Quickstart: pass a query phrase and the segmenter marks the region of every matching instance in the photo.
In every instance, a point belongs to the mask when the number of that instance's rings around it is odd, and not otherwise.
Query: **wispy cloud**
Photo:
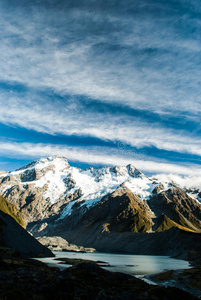
[[[6,150],[7,156],[13,157],[20,156],[24,158],[30,158],[30,159],[43,156],[61,155],[67,157],[69,161],[78,162],[84,162],[88,164],[119,165],[123,165],[132,164],[139,169],[145,172],[159,173],[166,173],[188,175],[201,175],[201,169],[196,166],[198,165],[188,164],[185,166],[181,166],[177,164],[172,164],[146,160],[146,155],[144,159],[134,159],[131,157],[123,157],[120,150],[116,150],[114,155],[113,153],[107,149],[100,147],[85,147],[83,150],[83,147],[67,147],[59,145],[44,144],[20,143],[6,143],[0,142],[0,154],[4,154]],[[140,152],[139,155],[140,158]]]
[[[144,9],[139,3],[132,6],[132,14],[128,12],[128,5],[124,2],[126,9],[125,14],[120,14],[119,7],[115,1],[107,10],[96,9],[90,10],[88,5],[79,7],[74,6],[64,10],[55,3],[54,10],[50,8],[42,9],[36,6],[31,12],[22,7],[15,12],[5,9],[2,25],[1,46],[0,54],[3,65],[0,75],[4,80],[11,80],[24,83],[33,87],[47,87],[63,94],[79,94],[103,101],[123,102],[132,107],[139,108],[143,105],[148,109],[163,113],[171,110],[172,114],[178,111],[201,112],[199,81],[201,73],[199,65],[200,61],[200,41],[198,34],[190,34],[190,28],[196,27],[199,32],[201,25],[194,12],[190,10],[190,6],[185,10],[181,4],[181,12],[171,3],[160,5],[158,9],[151,3],[144,1]],[[158,16],[154,11],[155,9],[159,14]],[[195,105],[189,105],[190,101]]]
[[[201,156],[200,127],[201,98],[200,87],[201,68],[200,39],[201,23],[199,19],[200,8],[194,0],[189,3],[182,0],[177,3],[170,1],[147,0],[141,1],[110,1],[106,3],[88,0],[83,3],[79,1],[30,1],[22,0],[15,4],[0,0],[1,21],[0,26],[1,31],[0,58],[1,62],[0,77],[0,122],[12,126],[18,126],[35,131],[56,135],[74,135],[86,137],[94,137],[104,141],[121,142],[136,148],[153,147],[164,150]],[[96,163],[108,161],[112,163],[120,158],[113,159],[111,155],[102,157],[101,153],[81,156],[83,160],[87,157],[91,162]],[[47,146],[32,145],[35,155],[45,153]],[[73,150],[76,156],[83,151],[72,148],[70,152],[58,146],[60,150],[73,157]],[[24,148],[26,144],[8,144],[19,152]],[[155,161],[153,167],[149,161],[146,165],[155,169],[164,166]],[[53,152],[58,148],[49,146]],[[166,163],[164,169],[169,170]],[[152,113],[150,118],[145,117]],[[187,127],[191,124],[193,129]]]
[[[187,172],[187,176],[182,176],[175,174],[160,174],[154,175],[154,178],[156,178],[161,182],[173,182],[181,187],[183,187],[187,189],[197,189],[201,190],[200,173],[201,172],[195,173],[193,176],[192,171],[190,177],[188,173]]]
[[[47,100],[33,100],[29,93],[22,99],[13,97],[7,98],[5,106],[4,97],[0,95],[1,110],[0,111],[0,122],[10,125],[15,125],[41,132],[52,134],[58,134],[96,137],[105,141],[112,141],[121,142],[134,147],[140,148],[153,146],[159,149],[171,151],[201,155],[201,143],[199,139],[195,139],[191,134],[187,133],[183,130],[171,129],[160,123],[147,123],[143,119],[139,120],[134,117],[123,114],[115,114],[108,112],[99,113],[98,111],[89,112],[81,107],[79,107],[79,103],[71,99],[64,104],[65,100],[55,100],[49,103]]]

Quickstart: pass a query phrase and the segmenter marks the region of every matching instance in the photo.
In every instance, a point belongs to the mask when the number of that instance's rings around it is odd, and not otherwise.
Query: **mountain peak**
[[[51,156],[44,158],[43,157],[41,158],[37,161],[35,162],[38,164],[54,163],[55,164],[61,163],[68,164],[68,161],[66,157],[62,156],[54,155],[55,156]]]
[[[140,177],[145,176],[145,175],[131,164],[129,164],[126,166],[128,171],[129,175],[136,178],[136,177]]]
[[[21,168],[20,168],[15,171],[21,171],[32,168],[36,167],[37,168],[42,168],[47,167],[47,166],[52,164],[57,165],[62,165],[69,166],[69,165],[68,161],[66,157],[60,156],[54,155],[56,156],[43,157],[38,160],[31,162],[30,163],[26,165]]]

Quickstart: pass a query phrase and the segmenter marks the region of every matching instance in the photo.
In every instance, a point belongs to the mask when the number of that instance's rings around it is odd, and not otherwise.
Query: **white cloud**
[[[121,150],[115,150],[115,154],[112,156],[112,151],[108,151],[108,149],[100,147],[92,148],[94,147],[67,147],[59,145],[42,144],[24,143],[6,143],[0,142],[0,154],[4,154],[6,152],[8,156],[13,157],[33,158],[34,159],[37,157],[45,157],[55,155],[60,155],[65,156],[68,160],[87,163],[88,164],[117,165],[122,165],[133,164],[135,167],[144,172],[151,172],[152,174],[160,172],[161,173],[166,173],[186,175],[194,175],[201,176],[201,169],[196,165],[190,164],[183,166],[176,164],[162,163],[155,161],[135,159],[128,157],[123,157]]]
[[[35,9],[32,14],[27,12],[23,15],[23,10],[11,15],[8,11],[4,11],[1,24],[2,29],[0,53],[2,65],[0,72],[1,79],[5,81],[12,80],[36,88],[50,88],[61,94],[83,95],[106,102],[117,102],[126,104],[134,108],[144,108],[162,113],[169,110],[173,114],[182,111],[198,114],[201,110],[199,79],[201,72],[197,63],[201,41],[188,37],[179,37],[174,25],[181,16],[176,16],[176,20],[170,15],[164,15],[164,19],[155,17],[151,14],[133,17],[128,15],[120,16],[113,11],[96,12],[78,8],[63,12],[55,7],[55,11]],[[188,17],[185,23],[194,22]]]
[[[139,148],[153,146],[160,149],[182,153],[201,155],[201,141],[188,134],[183,130],[176,130],[161,126],[161,124],[152,124],[141,121],[123,114],[121,115],[109,113],[88,112],[86,109],[83,114],[82,110],[76,102],[63,103],[55,100],[54,103],[40,100],[35,101],[29,98],[21,99],[13,97],[7,98],[6,103],[4,100],[5,95],[0,95],[1,110],[0,111],[0,122],[10,125],[15,125],[40,132],[52,134],[74,135],[86,137],[95,137],[107,141],[120,141],[126,145],[130,145]]]
[[[191,18],[190,12],[171,14],[171,8],[165,13],[164,4],[160,4],[161,16],[153,15],[153,6],[148,6],[145,14],[131,13],[127,8],[126,13],[122,14],[115,10],[96,10],[79,7],[67,10],[55,5],[54,10],[37,7],[30,9],[21,7],[15,11],[0,6],[2,13],[0,28],[1,32],[0,59],[1,61],[0,80],[4,82],[19,83],[29,91],[22,93],[11,93],[1,91],[0,98],[0,122],[10,125],[15,125],[45,133],[96,137],[108,141],[119,141],[138,148],[153,146],[164,150],[201,155],[201,141],[184,130],[170,129],[164,124],[151,124],[128,115],[108,112],[107,108],[103,113],[83,111],[77,102],[73,102],[74,95],[78,95],[105,103],[117,103],[121,106],[127,105],[132,108],[152,112],[156,112],[163,116],[184,116],[184,121],[194,119],[199,120],[201,109],[200,79],[201,75],[200,62],[200,40],[193,34],[183,34],[183,24],[186,29],[196,27],[199,33],[200,24],[196,18]],[[44,145],[38,148],[34,146],[34,151],[45,155],[47,149]],[[64,98],[61,100],[54,99],[54,95],[47,95],[51,90]],[[79,155],[73,148],[69,155],[73,157]],[[144,11],[140,4],[136,4],[136,11]],[[87,158],[98,162],[98,157],[93,156]],[[169,168],[165,165],[158,164],[156,168]],[[147,162],[147,168],[152,169],[151,162]],[[38,91],[42,91],[45,96],[41,96]],[[67,101],[67,95],[71,98],[71,102]],[[192,2],[191,6],[194,7],[196,2]],[[110,155],[108,161],[112,160]],[[104,159],[108,160],[105,154]]]
[[[158,179],[161,182],[172,182],[176,184],[182,188],[191,189],[199,189],[201,192],[201,186],[200,173],[199,170],[197,174],[195,171],[195,175],[189,175],[188,172],[186,176],[180,176],[176,174],[158,174],[153,176],[153,177]]]

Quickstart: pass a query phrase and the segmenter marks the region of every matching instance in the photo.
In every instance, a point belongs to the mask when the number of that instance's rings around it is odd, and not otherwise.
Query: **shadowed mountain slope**
[[[36,257],[41,256],[51,256],[53,255],[50,250],[43,246],[20,225],[24,223],[20,214],[14,206],[2,197],[0,197],[0,247],[5,247],[13,249],[23,254]]]

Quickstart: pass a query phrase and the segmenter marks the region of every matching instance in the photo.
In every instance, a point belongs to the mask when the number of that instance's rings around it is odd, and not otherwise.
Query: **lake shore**
[[[188,292],[193,295],[197,297],[201,297],[201,286],[196,282],[200,282],[201,267],[197,266],[195,267],[196,264],[195,261],[188,262],[188,265],[186,260],[181,260],[177,258],[173,258],[162,256],[139,256],[123,254],[105,253],[100,253],[102,259],[100,260],[99,253],[81,253],[65,251],[59,252],[55,251],[56,258],[51,258],[51,260],[59,263],[62,269],[81,263],[94,263],[100,266],[109,271],[113,271],[113,272],[121,270],[121,272],[131,275],[141,279],[147,283],[167,287],[176,287],[180,289]],[[148,262],[145,258],[153,259],[155,260],[155,264],[157,264],[157,258],[167,259],[166,265],[164,265],[164,270],[161,269],[160,272],[152,271],[152,274],[145,274],[148,270],[143,270],[144,274],[136,274],[135,270],[138,266],[136,261],[132,264],[128,264],[124,261],[125,265],[124,269],[120,263],[121,268],[115,268],[110,258],[115,256],[119,259],[124,259],[129,256],[137,259],[138,261],[144,257],[146,266]],[[177,267],[176,269],[176,263],[179,263]],[[167,263],[169,259],[171,263]],[[170,268],[173,267],[173,270]]]
[[[14,300],[23,299],[42,299],[40,300],[53,299],[71,299],[82,300],[86,299],[90,300],[121,299],[130,299],[145,300],[152,299],[156,300],[167,299],[183,300],[186,296],[189,300],[197,298],[179,289],[172,287],[167,288],[160,286],[156,286],[150,285],[141,280],[129,275],[123,273],[107,271],[95,264],[90,262],[84,263],[82,262],[75,265],[62,271],[58,268],[52,268],[41,262],[25,257],[14,251],[7,251],[7,249],[1,257],[0,264],[0,299],[10,299]]]

